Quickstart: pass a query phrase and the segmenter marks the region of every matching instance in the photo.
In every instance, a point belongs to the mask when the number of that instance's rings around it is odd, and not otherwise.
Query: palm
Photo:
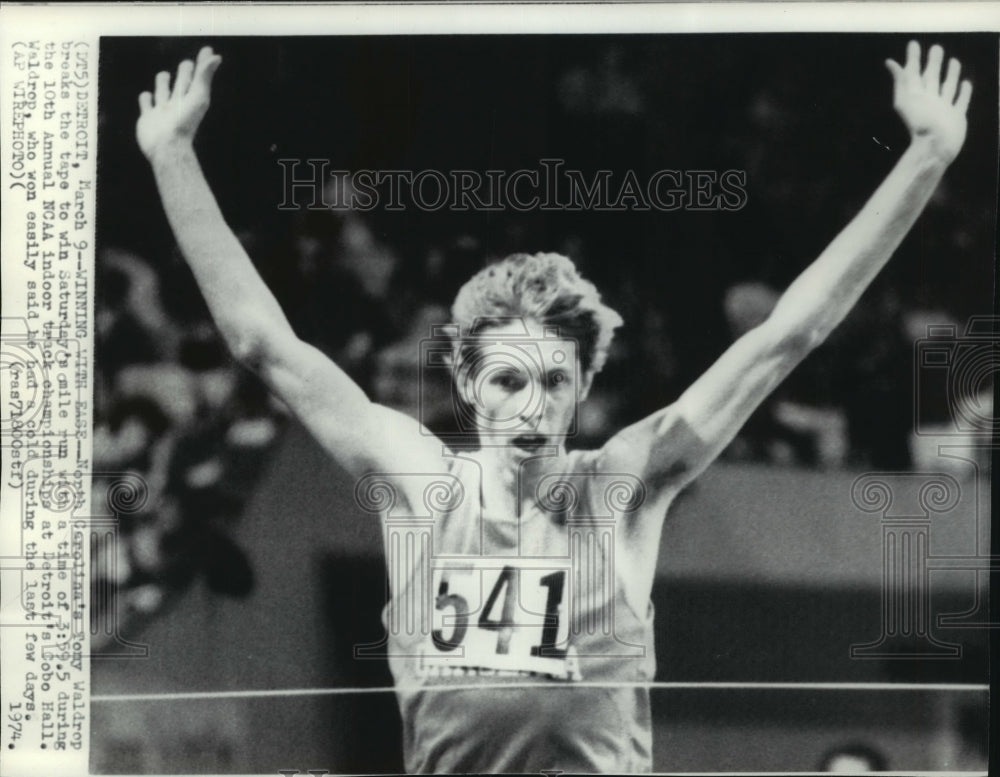
[[[971,95],[971,83],[966,80],[959,83],[960,63],[953,57],[949,62],[945,79],[941,80],[943,50],[937,45],[931,47],[924,72],[920,71],[920,45],[912,40],[908,46],[905,67],[892,60],[887,60],[886,64],[894,78],[894,106],[914,139],[920,138],[929,141],[935,152],[949,162],[957,155],[965,139],[967,128],[966,113]]]
[[[176,141],[191,141],[209,106],[211,81],[221,60],[209,47],[201,49],[196,64],[187,59],[179,65],[172,90],[170,89],[170,73],[164,72],[157,74],[154,93],[144,92],[139,97],[140,115],[136,125],[136,137],[140,148],[147,157],[152,158],[159,150]]]

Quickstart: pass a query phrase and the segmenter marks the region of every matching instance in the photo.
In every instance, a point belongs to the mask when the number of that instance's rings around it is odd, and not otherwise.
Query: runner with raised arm
[[[388,629],[389,657],[403,720],[406,767],[409,772],[643,772],[652,767],[648,683],[654,674],[651,593],[663,520],[673,497],[715,459],[763,399],[840,323],[907,233],[964,142],[971,87],[952,58],[942,79],[943,50],[933,45],[922,70],[920,45],[910,41],[904,65],[887,60],[894,84],[894,106],[910,132],[910,145],[861,211],[786,291],[766,321],[740,338],[673,404],[617,433],[599,450],[566,452],[564,441],[621,321],[565,256],[516,254],[479,272],[459,292],[452,312],[459,331],[451,353],[456,388],[474,413],[480,445],[476,450],[450,451],[411,418],[371,402],[346,374],[318,350],[298,339],[221,214],[193,152],[192,139],[209,105],[211,81],[222,59],[207,47],[171,75],[158,73],[154,92],[141,94],[137,139],[154,172],[167,217],[218,326],[236,358],[259,374],[337,462],[360,479],[377,472],[394,483],[411,516],[422,514],[425,495],[410,473],[450,478],[461,497],[434,516],[433,540],[394,581],[385,621],[422,604],[434,611],[434,623],[412,631]],[[597,519],[611,511],[614,525]]]

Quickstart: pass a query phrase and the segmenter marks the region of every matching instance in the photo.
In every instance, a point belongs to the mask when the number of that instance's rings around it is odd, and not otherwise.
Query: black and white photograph
[[[997,33],[908,30],[904,14],[893,31],[700,31],[476,32],[321,31],[101,36],[98,50],[93,291],[91,519],[101,521],[89,547],[90,774],[715,773],[986,773],[990,762],[990,684],[997,629],[990,468],[996,450],[993,405],[1000,318],[995,316],[1000,48]]]

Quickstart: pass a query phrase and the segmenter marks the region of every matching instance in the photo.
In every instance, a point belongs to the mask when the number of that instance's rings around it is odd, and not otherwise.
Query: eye
[[[518,372],[505,370],[496,372],[490,379],[490,383],[506,390],[511,391],[520,390],[525,384],[524,378]]]
[[[548,384],[549,388],[557,388],[566,382],[568,378],[566,372],[560,370],[549,373],[548,380]]]

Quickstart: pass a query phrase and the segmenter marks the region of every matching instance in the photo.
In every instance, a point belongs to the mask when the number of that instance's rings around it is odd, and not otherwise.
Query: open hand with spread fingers
[[[143,153],[152,162],[159,153],[179,143],[190,144],[210,104],[211,82],[222,59],[209,47],[203,47],[198,54],[197,61],[185,60],[179,64],[172,88],[170,72],[163,71],[156,75],[154,93],[146,91],[139,95],[140,114],[136,127],[136,138]]]
[[[921,49],[918,42],[910,41],[907,48],[905,67],[890,58],[885,62],[894,79],[894,107],[906,125],[914,142],[926,143],[931,152],[948,164],[955,158],[963,145],[967,129],[966,112],[971,98],[972,86],[968,80],[959,81],[961,66],[957,59],[950,58],[943,82],[940,77],[944,54],[941,45],[933,45],[929,51],[926,65],[921,73]]]

